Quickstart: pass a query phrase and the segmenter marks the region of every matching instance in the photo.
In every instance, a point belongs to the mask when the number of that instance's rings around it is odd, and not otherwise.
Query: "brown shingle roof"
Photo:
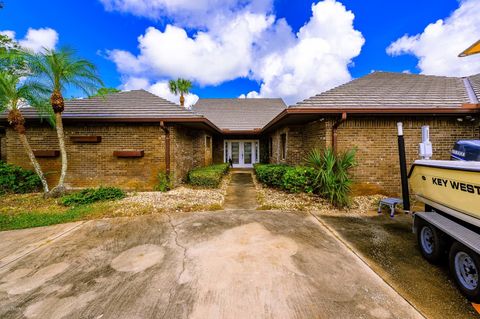
[[[107,120],[135,120],[140,119],[147,120],[190,119],[201,119],[205,117],[192,111],[181,107],[144,90],[135,90],[109,94],[104,97],[98,97],[83,99],[65,100],[65,110],[62,116],[66,119]],[[21,110],[26,119],[39,118],[38,113],[32,108],[25,108]],[[5,118],[5,113],[0,115],[0,117]]]
[[[260,130],[273,118],[287,108],[282,99],[278,98],[246,98],[233,98],[231,99],[201,99],[193,106],[193,110],[198,113],[202,114],[221,129],[233,131],[245,131]]]
[[[363,77],[352,81],[298,103],[290,108],[380,108],[384,109],[391,108],[445,108],[460,107],[464,104],[475,103],[469,97],[463,78],[383,72],[375,72]],[[480,92],[480,75],[468,77],[478,97]]]

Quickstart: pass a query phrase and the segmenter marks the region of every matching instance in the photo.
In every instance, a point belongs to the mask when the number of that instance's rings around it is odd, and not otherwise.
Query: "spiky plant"
[[[25,120],[22,114],[21,110],[23,106],[30,106],[35,108],[41,114],[51,118],[51,113],[48,104],[48,88],[37,83],[22,79],[19,75],[10,73],[5,71],[0,71],[0,112],[8,112],[8,116],[7,120],[9,124],[18,135],[20,141],[34,169],[41,181],[45,195],[49,192],[49,188],[41,167],[36,159],[31,147],[26,136]]]
[[[68,166],[67,154],[65,146],[65,142],[62,118],[62,113],[65,107],[63,93],[69,88],[79,89],[89,96],[97,92],[98,88],[103,86],[103,83],[97,74],[97,70],[94,64],[86,60],[77,57],[74,50],[67,48],[63,48],[59,50],[46,50],[37,54],[32,54],[28,60],[28,65],[36,80],[39,84],[47,86],[50,91],[50,103],[55,116],[56,129],[60,148],[62,164],[60,178],[57,186],[52,190],[51,195],[53,197],[61,196],[65,191],[64,183]]]
[[[350,206],[350,194],[352,181],[348,171],[356,165],[355,155],[357,150],[353,149],[343,153],[337,154],[330,148],[326,148],[325,150],[314,149],[309,154],[307,158],[308,164],[316,170],[316,175],[314,183],[316,192],[327,199],[333,204],[339,207]]]
[[[188,80],[180,78],[176,80],[170,80],[169,83],[169,89],[171,93],[176,95],[180,95],[180,104],[183,108],[184,107],[185,101],[185,97],[183,96],[189,94],[192,87],[192,82]]]

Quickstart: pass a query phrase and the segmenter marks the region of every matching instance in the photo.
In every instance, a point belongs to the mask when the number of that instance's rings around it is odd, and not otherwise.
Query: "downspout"
[[[340,125],[347,120],[347,113],[345,112],[343,112],[341,118],[342,119],[337,120],[332,127],[332,148],[334,153],[337,153],[337,130]]]
[[[164,131],[165,135],[165,155],[166,175],[169,180],[170,178],[171,169],[170,148],[170,130],[166,127],[164,122],[162,120],[160,123],[160,128]]]

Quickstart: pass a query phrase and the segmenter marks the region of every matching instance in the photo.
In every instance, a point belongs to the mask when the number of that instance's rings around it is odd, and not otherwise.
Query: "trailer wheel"
[[[471,301],[476,303],[480,303],[480,286],[479,282],[480,260],[479,255],[464,245],[456,241],[451,247],[449,255],[449,260],[450,268],[456,283],[462,293]]]
[[[417,238],[418,244],[420,248],[421,253],[425,259],[431,263],[435,264],[439,262],[442,258],[444,254],[445,250],[445,243],[443,239],[442,234],[437,228],[422,219],[418,219],[417,230]]]

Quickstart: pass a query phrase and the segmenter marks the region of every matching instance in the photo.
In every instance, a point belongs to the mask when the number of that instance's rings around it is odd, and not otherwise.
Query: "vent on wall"
[[[113,152],[113,156],[120,158],[139,158],[144,157],[144,150],[141,150],[137,151],[115,151]]]
[[[70,136],[70,140],[75,143],[99,143],[102,141],[102,137],[100,136]]]
[[[52,158],[57,157],[60,155],[60,151],[58,150],[33,150],[35,157],[44,158]]]

